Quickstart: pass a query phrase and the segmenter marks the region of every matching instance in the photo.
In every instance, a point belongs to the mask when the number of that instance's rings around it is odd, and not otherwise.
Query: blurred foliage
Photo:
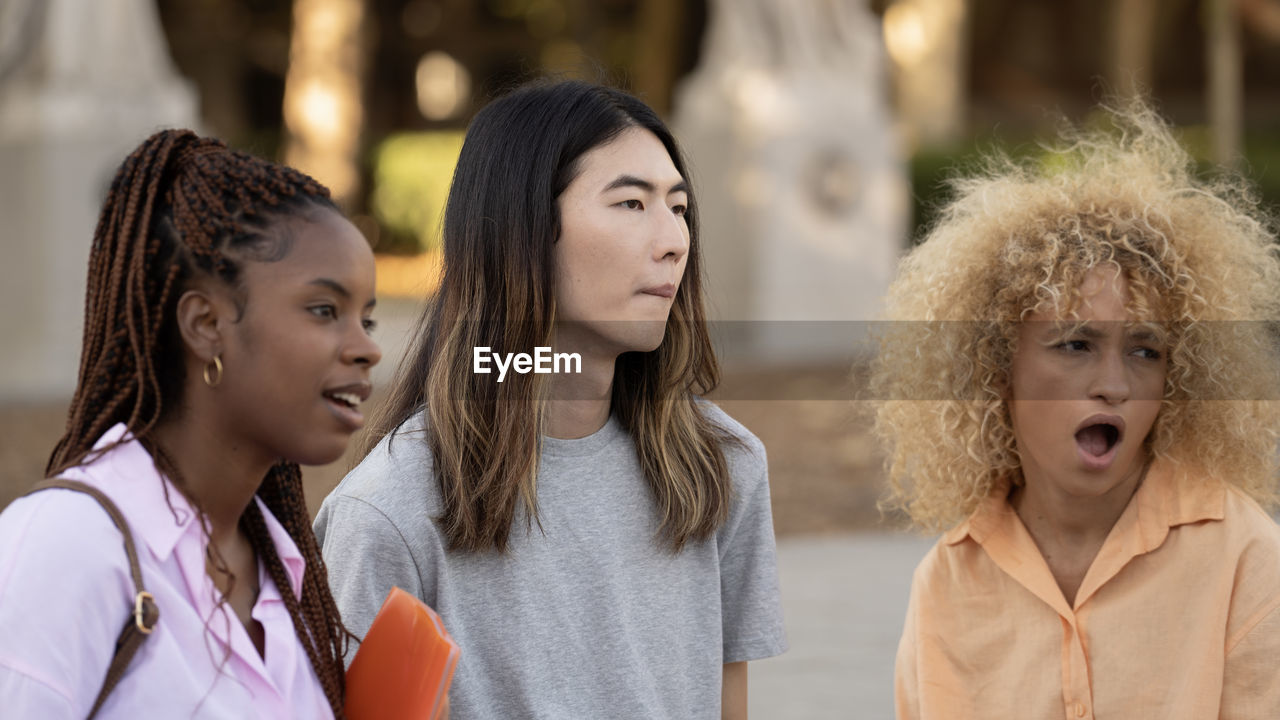
[[[382,228],[375,251],[389,254],[412,255],[439,248],[443,213],[458,156],[462,146],[464,132],[460,130],[394,134],[377,144],[372,153],[372,185],[369,199],[371,210]]]
[[[940,210],[950,197],[949,179],[964,176],[980,170],[997,149],[1016,161],[1032,161],[1048,166],[1057,166],[1070,161],[1068,157],[1052,152],[1032,141],[1012,142],[1004,138],[986,138],[955,146],[921,149],[911,159],[909,168],[912,186],[912,244],[919,243],[936,220]],[[1265,211],[1273,221],[1280,222],[1280,133],[1251,133],[1244,138],[1244,159],[1240,171],[1259,198]],[[1204,127],[1189,127],[1177,130],[1179,139],[1196,160],[1200,174],[1206,177],[1220,171],[1209,159],[1208,129]]]

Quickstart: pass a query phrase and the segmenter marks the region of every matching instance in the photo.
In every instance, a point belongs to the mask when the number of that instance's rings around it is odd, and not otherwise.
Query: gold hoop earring
[[[203,369],[203,377],[205,384],[212,388],[216,387],[221,383],[223,375],[223,366],[219,356],[215,356],[211,363],[206,363]],[[213,368],[213,373],[211,377],[210,364]]]

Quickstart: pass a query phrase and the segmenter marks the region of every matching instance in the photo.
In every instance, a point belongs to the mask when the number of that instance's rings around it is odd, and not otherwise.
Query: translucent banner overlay
[[[705,326],[722,370],[722,384],[708,396],[716,401],[989,401],[993,393],[1008,397],[998,378],[1007,376],[1011,345],[995,323],[972,322],[800,321],[715,321]],[[1035,382],[1022,386],[1022,400],[1082,400],[1098,396],[1112,402],[1163,399],[1167,393],[1181,401],[1280,401],[1280,322],[1145,323],[1091,322],[1086,324],[1026,322],[1008,328],[1027,357],[1034,357]],[[602,337],[624,346],[658,337],[656,323],[611,321],[560,325],[565,336]],[[582,397],[576,382],[556,382],[553,400]],[[889,382],[872,382],[872,371],[881,352],[887,360]],[[491,341],[487,353],[536,353],[537,348],[505,348]],[[496,382],[496,365],[489,361],[495,372],[482,376]]]

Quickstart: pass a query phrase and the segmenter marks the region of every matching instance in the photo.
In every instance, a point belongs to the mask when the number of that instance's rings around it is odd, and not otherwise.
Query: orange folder
[[[460,656],[460,648],[450,637],[437,614],[415,597],[397,587],[393,587],[359,647],[346,675],[345,713],[350,720],[438,719],[444,707],[446,695]]]

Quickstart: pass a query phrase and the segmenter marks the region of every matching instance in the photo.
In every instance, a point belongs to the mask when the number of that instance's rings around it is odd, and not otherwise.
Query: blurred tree
[[[357,161],[364,116],[363,68],[365,64],[362,30],[365,19],[365,0],[295,0],[288,67],[284,96],[284,119],[288,133],[284,158],[286,163],[309,173],[328,186],[339,204],[350,209],[356,204],[360,185]]]
[[[171,54],[182,75],[192,80],[198,89],[204,130],[227,140],[233,144],[272,157],[279,157],[284,79],[289,60],[289,36],[292,0],[157,0],[162,22],[168,37]]]
[[[1108,80],[1118,94],[1125,97],[1134,97],[1151,91],[1153,81],[1155,36],[1157,30],[1156,13],[1161,0],[1115,0],[1110,9],[1109,57]]]
[[[1237,0],[1203,0],[1206,14],[1208,85],[1206,95],[1208,115],[1212,131],[1212,159],[1223,167],[1239,166],[1243,131],[1243,61]]]

